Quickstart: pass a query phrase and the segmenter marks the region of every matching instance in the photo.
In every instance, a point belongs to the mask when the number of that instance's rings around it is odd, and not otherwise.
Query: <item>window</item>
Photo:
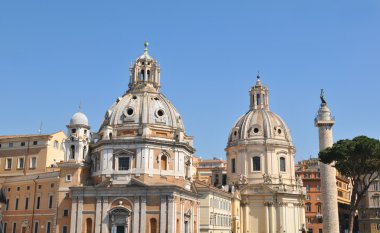
[[[68,217],[69,215],[69,210],[68,209],[64,209],[63,211],[63,215],[64,217]]]
[[[15,201],[15,210],[18,210],[19,198],[16,198]]]
[[[311,223],[311,219],[309,218],[307,218],[307,223],[310,224]]]
[[[29,197],[26,197],[25,200],[25,210],[29,209],[28,208],[29,202]]]
[[[16,187],[16,191],[20,191],[20,187]]]
[[[32,157],[30,160],[30,167],[31,169],[35,169],[36,167],[36,160],[37,158],[36,157]]]
[[[2,145],[0,143],[0,149]]]
[[[167,155],[163,154],[162,156],[161,154],[161,161],[160,159],[161,170],[167,170],[167,166],[168,160]]]
[[[311,204],[306,204],[306,210],[307,212],[311,212]]]
[[[19,169],[23,169],[24,167],[24,158],[19,158],[18,160],[18,164],[17,168]]]
[[[54,183],[52,183],[51,186],[51,188],[54,188]]]
[[[72,175],[71,174],[67,174],[66,177],[66,182],[71,182],[72,180]]]
[[[54,148],[57,149],[59,148],[59,142],[58,141],[54,141]]]
[[[119,161],[118,170],[129,170],[130,162],[130,158],[128,157],[119,157]]]
[[[310,195],[307,195],[306,198],[306,200],[310,200]]]
[[[307,184],[306,186],[306,190],[309,191],[310,191],[310,184]]]
[[[33,145],[37,145],[39,143],[37,141],[33,141]]]
[[[320,185],[316,185],[316,190],[319,191],[320,191]]]
[[[376,181],[378,180],[374,181],[373,185],[373,189],[374,191],[378,191],[378,181]]]
[[[234,173],[236,172],[236,159],[234,158],[232,159],[231,160],[231,168],[232,168],[231,172]]]
[[[46,227],[46,233],[51,233],[51,222],[47,222]]]
[[[41,189],[42,187],[42,185],[38,185],[38,189]]]
[[[21,144],[21,147],[23,147],[25,146],[25,142],[21,142],[20,146]]]
[[[318,195],[317,198],[317,200],[320,200],[320,195]]]
[[[252,160],[252,170],[255,171],[259,171],[261,170],[260,157],[253,157]]]
[[[71,131],[72,133],[76,133],[76,129],[72,129]]]
[[[9,143],[9,148],[12,148],[13,147],[13,143]]]
[[[374,207],[380,207],[379,202],[379,196],[373,196],[373,203]]]
[[[49,196],[48,208],[51,209],[53,206],[53,197],[54,196],[50,195]]]
[[[317,212],[320,213],[322,212],[321,207],[321,205],[319,203],[317,206]]]
[[[40,204],[41,198],[39,195],[37,198],[36,205],[36,209],[40,209]]]
[[[34,225],[34,232],[32,233],[38,233],[38,222],[35,222]]]
[[[7,233],[7,224],[8,223],[4,222],[3,227],[3,233]]]
[[[11,169],[12,167],[12,158],[7,158],[6,161],[6,169]]]
[[[6,210],[9,210],[9,204],[10,200],[8,198],[6,201]]]
[[[70,148],[70,159],[75,159],[75,147],[73,144]]]
[[[67,226],[63,226],[62,229],[62,233],[68,233],[68,227]]]
[[[286,163],[284,162],[286,162],[284,157],[281,157],[280,160],[280,170],[281,172],[285,172],[286,170]]]
[[[317,230],[320,232],[318,233],[323,233],[323,230],[321,229]]]
[[[17,227],[16,223],[13,223],[13,226],[12,233],[16,233],[16,227]]]
[[[260,94],[258,94],[256,95],[257,105],[260,105]]]
[[[30,190],[30,186],[28,186],[27,185],[26,190]]]

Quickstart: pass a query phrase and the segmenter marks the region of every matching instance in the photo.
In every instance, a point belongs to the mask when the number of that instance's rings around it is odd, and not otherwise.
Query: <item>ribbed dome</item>
[[[70,121],[70,125],[83,125],[88,126],[88,119],[86,115],[81,112],[76,112],[78,113],[75,113],[72,117]]]
[[[228,145],[238,144],[240,142],[246,140],[261,140],[272,139],[285,141],[291,143],[291,138],[289,130],[285,123],[279,116],[272,112],[268,110],[261,109],[259,110],[251,110],[241,117],[239,119],[234,125],[231,131],[229,136]]]
[[[110,126],[114,128],[122,126],[138,126],[143,124],[160,126],[161,127],[168,127],[171,129],[180,129],[184,130],[184,126],[180,115],[175,108],[163,94],[159,93],[153,93],[139,92],[135,93],[128,93],[121,98],[118,98],[117,100],[106,113],[102,126]]]

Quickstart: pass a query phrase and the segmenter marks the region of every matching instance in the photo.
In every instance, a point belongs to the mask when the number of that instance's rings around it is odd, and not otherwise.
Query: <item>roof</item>
[[[3,135],[1,136],[0,134],[0,140],[11,139],[16,139],[33,138],[46,138],[51,136],[57,133],[63,132],[64,131],[60,131],[50,134],[33,134],[17,135]]]

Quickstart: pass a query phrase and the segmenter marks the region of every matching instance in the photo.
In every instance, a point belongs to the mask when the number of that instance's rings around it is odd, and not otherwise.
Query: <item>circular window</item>
[[[155,97],[154,100],[158,101],[159,100],[158,97]]]
[[[162,117],[164,115],[164,111],[160,109],[160,110],[157,111],[157,115],[160,117]]]
[[[137,98],[137,96],[133,96],[132,99],[136,100]]]
[[[253,132],[254,130],[254,133],[258,133],[259,131],[259,129],[258,128],[254,128]]]
[[[279,129],[277,130],[278,134],[281,134],[282,133],[281,129]]]
[[[127,115],[131,116],[132,114],[133,116],[134,110],[132,108],[128,108],[127,111]]]

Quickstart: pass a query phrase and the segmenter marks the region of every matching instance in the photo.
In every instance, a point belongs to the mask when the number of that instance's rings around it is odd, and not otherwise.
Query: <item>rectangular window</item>
[[[48,206],[50,207],[47,207],[51,209],[53,206],[53,197],[51,194],[49,197],[49,201]]]
[[[374,181],[373,188],[374,191],[378,191],[378,181],[376,181],[378,180]]]
[[[23,169],[24,167],[24,158],[19,158],[18,161],[18,167],[16,168],[20,169]]]
[[[318,191],[320,191],[320,185],[316,185],[317,192]]]
[[[7,224],[6,221],[3,225],[3,233],[7,233]]]
[[[34,140],[33,145],[37,145],[38,143],[39,142],[35,141]]]
[[[37,158],[36,157],[32,157],[30,160],[30,167],[31,169],[35,169],[36,167],[36,162]]]
[[[129,170],[130,162],[130,158],[128,157],[119,157],[119,161],[118,159],[119,165],[119,169],[117,170]]]
[[[64,181],[68,182],[71,182],[72,180],[72,175],[71,174],[67,174],[66,176],[66,180]]]
[[[280,170],[281,172],[285,172],[286,170],[286,162],[285,158],[281,157],[280,160]]]
[[[21,147],[24,147],[25,146],[25,142],[21,142]]]
[[[26,197],[25,200],[25,210],[29,209],[28,208],[29,202],[29,197]]]
[[[15,210],[18,210],[19,198],[16,198],[15,201]]]
[[[68,209],[64,209],[63,211],[63,215],[64,217],[68,217],[69,215],[69,210]]]
[[[260,171],[261,169],[261,164],[260,157],[253,157],[252,160],[252,170],[255,171]]]
[[[35,222],[34,225],[34,232],[32,233],[38,233],[38,226],[39,228],[38,222]]]
[[[13,223],[13,227],[12,232],[15,233],[16,233],[16,227],[17,227],[16,223]]]
[[[68,233],[68,227],[67,226],[63,226],[62,229],[62,233]]]
[[[12,167],[12,158],[7,158],[6,161],[6,169],[11,169]]]
[[[310,191],[310,184],[307,184],[306,186],[306,190],[309,191]]]
[[[8,198],[6,201],[6,210],[9,210],[9,204],[10,200]]]
[[[36,205],[36,209],[40,209],[40,204],[41,198],[39,195],[37,198]]]
[[[51,222],[47,222],[46,229],[46,233],[51,233]]]
[[[13,147],[13,143],[9,143],[9,148],[12,148]]]
[[[236,161],[234,157],[232,160],[231,158],[231,168],[232,168],[231,172],[234,173],[236,172]]]

